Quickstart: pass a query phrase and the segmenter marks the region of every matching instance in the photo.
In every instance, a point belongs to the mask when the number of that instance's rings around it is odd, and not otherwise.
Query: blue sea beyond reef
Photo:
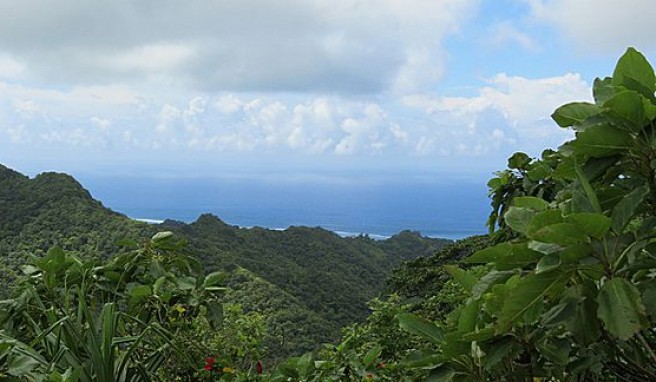
[[[209,212],[216,215],[229,224],[245,227],[258,226],[273,229],[282,229],[292,226],[322,227],[344,236],[362,234],[368,234],[375,238],[385,238],[406,229],[420,232],[426,236],[456,239],[486,232],[485,222],[490,210],[485,183],[468,181],[430,182],[423,180],[381,183],[333,182],[319,182],[199,179],[170,179],[82,177],[81,181],[94,197],[110,208],[134,218],[155,221],[173,219],[189,223],[195,221],[200,214]]]

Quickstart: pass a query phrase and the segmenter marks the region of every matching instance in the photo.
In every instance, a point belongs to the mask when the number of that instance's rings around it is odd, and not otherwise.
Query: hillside
[[[134,221],[119,213],[107,209],[73,178],[66,174],[44,173],[31,179],[2,165],[0,169],[0,251],[6,271],[4,277],[10,277],[11,269],[29,254],[41,255],[54,245],[88,258],[106,258],[121,251],[117,243],[124,239],[141,240],[159,231],[171,231],[189,240],[187,250],[199,259],[206,271],[224,270],[229,272],[227,301],[240,303],[246,311],[266,312],[269,330],[266,345],[280,355],[299,353],[314,348],[319,344],[338,337],[341,327],[364,318],[368,312],[366,302],[380,293],[390,272],[403,261],[437,252],[448,240],[423,238],[417,233],[406,231],[386,240],[376,241],[366,236],[344,238],[321,228],[295,227],[282,231],[259,228],[244,229],[226,224],[215,216],[206,213],[190,224],[169,220],[158,226]]]

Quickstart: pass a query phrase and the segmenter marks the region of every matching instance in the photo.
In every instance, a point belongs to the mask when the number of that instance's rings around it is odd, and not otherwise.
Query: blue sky
[[[456,0],[325,0],[265,1],[50,1],[24,0],[20,2],[0,1],[0,162],[29,174],[50,170],[90,175],[151,176],[287,177],[296,179],[444,177],[483,180],[505,165],[505,159],[517,150],[537,155],[544,148],[557,146],[572,136],[548,118],[554,108],[566,102],[590,100],[590,86],[595,77],[610,75],[617,59],[628,46],[634,46],[652,60],[656,60],[656,35],[651,33],[656,3],[650,0],[516,0],[494,1]]]

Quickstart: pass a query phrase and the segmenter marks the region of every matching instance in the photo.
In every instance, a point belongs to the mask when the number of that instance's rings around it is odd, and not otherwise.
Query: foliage
[[[151,380],[173,363],[177,372],[184,367],[190,375],[196,372],[196,363],[182,347],[177,335],[183,332],[202,307],[216,303],[215,293],[224,289],[216,284],[221,280],[213,274],[204,276],[196,262],[181,252],[184,242],[176,239],[170,232],[162,232],[145,242],[143,246],[117,256],[104,264],[82,259],[54,246],[43,258],[34,257],[32,263],[21,268],[24,274],[13,298],[0,302],[0,356],[7,360],[0,369],[6,376],[31,380],[55,380],[60,377],[72,381]],[[219,323],[221,317],[209,317]]]
[[[364,319],[368,312],[366,302],[378,294],[391,270],[405,260],[432,253],[449,241],[422,237],[417,233],[407,231],[381,242],[367,237],[342,238],[331,232],[318,228],[292,227],[284,232],[259,228],[245,229],[228,225],[211,215],[203,215],[191,224],[169,221],[161,225],[151,225],[135,221],[105,208],[71,177],[64,174],[44,173],[32,179],[0,165],[0,279],[13,286],[18,267],[28,261],[30,253],[42,257],[50,248],[57,246],[82,259],[108,259],[123,250],[115,243],[151,236],[158,230],[166,230],[188,239],[190,252],[202,265],[206,272],[222,271],[226,273],[225,283],[232,289],[222,297],[221,302],[240,304],[245,313],[257,312],[263,315],[267,329],[262,340],[262,347],[266,349],[265,361],[276,362],[290,356],[318,349],[321,344],[337,340],[341,327]],[[0,291],[0,297],[8,297],[8,288]]]
[[[475,270],[461,271],[460,283],[470,291],[470,296],[445,325],[429,325],[433,333],[424,338],[438,338],[439,350],[425,359],[432,367],[431,380],[445,381],[494,380],[609,380],[644,381],[656,379],[655,293],[656,239],[656,107],[654,70],[641,54],[630,47],[619,61],[612,78],[596,79],[593,89],[595,103],[570,103],[557,109],[552,116],[559,126],[573,128],[576,137],[555,151],[546,151],[541,160],[531,160],[524,154],[515,154],[509,161],[509,169],[490,182],[494,208],[490,226],[498,225],[497,245],[476,252],[465,262],[486,265],[482,277]],[[417,317],[401,316],[401,325]]]

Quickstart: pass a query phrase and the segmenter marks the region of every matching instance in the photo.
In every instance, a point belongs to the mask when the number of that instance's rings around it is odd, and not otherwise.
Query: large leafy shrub
[[[496,245],[475,253],[465,262],[487,266],[489,270],[479,277],[475,271],[462,271],[475,281],[468,283],[469,298],[454,314],[450,324],[430,327],[431,336],[439,341],[439,350],[421,365],[432,369],[431,380],[457,381],[497,380],[520,381],[542,378],[546,380],[615,380],[638,381],[656,380],[656,107],[654,70],[640,53],[631,48],[620,58],[612,77],[595,80],[593,88],[594,103],[577,102],[561,106],[551,115],[559,126],[573,129],[576,137],[555,151],[547,150],[540,160],[531,160],[526,154],[516,153],[509,161],[509,168],[489,182],[494,208],[489,223],[492,231],[499,226]],[[402,326],[417,321],[418,317],[400,317]]]

